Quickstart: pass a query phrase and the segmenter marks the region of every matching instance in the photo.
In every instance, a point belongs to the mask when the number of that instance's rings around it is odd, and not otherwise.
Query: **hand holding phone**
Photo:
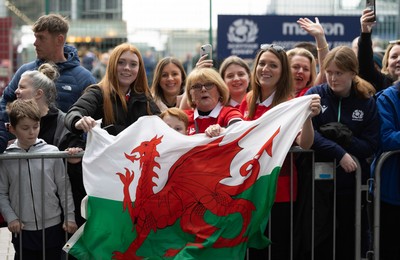
[[[212,59],[212,45],[210,44],[205,44],[200,47],[200,57],[201,57],[206,54],[207,54],[207,59]]]
[[[374,15],[373,18],[368,21],[369,22],[375,22],[376,20],[376,5],[375,0],[366,0],[366,8],[372,10]]]

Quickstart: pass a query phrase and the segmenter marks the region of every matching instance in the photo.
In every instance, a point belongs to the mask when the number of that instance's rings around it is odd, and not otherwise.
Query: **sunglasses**
[[[265,51],[268,50],[273,49],[277,52],[285,51],[284,47],[283,47],[279,45],[273,44],[261,44],[260,47],[260,49]]]
[[[400,39],[396,40],[389,41],[389,44],[399,44],[400,43]]]
[[[196,91],[201,91],[203,87],[207,90],[208,90],[212,89],[215,85],[214,83],[210,82],[202,84],[199,83],[199,84],[192,85],[191,88],[192,89]]]

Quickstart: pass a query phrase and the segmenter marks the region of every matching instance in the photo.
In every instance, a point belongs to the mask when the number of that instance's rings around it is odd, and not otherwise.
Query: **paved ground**
[[[14,259],[14,250],[13,246],[11,242],[11,234],[8,229],[9,228],[4,227],[2,228],[0,228],[0,260],[10,260]]]

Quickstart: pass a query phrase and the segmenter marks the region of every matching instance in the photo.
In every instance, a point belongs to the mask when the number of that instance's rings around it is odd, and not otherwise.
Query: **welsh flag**
[[[218,137],[210,138],[202,134],[191,136],[185,136],[170,128],[157,116],[145,116],[116,136],[112,136],[96,125],[88,134],[87,146],[83,160],[84,183],[88,196],[85,206],[87,222],[74,235],[64,247],[65,251],[79,259],[244,259],[247,247],[263,248],[269,244],[269,240],[262,234],[275,196],[277,178],[283,161],[310,112],[309,107],[312,96],[304,96],[284,103],[272,109],[257,120],[248,122],[239,122],[229,127],[225,133]]]

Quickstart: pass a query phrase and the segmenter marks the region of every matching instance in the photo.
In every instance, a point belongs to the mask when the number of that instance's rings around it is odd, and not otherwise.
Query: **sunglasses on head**
[[[285,51],[284,47],[283,47],[279,45],[273,44],[261,44],[260,47],[260,49],[265,51],[271,49],[273,49],[278,52]]]

